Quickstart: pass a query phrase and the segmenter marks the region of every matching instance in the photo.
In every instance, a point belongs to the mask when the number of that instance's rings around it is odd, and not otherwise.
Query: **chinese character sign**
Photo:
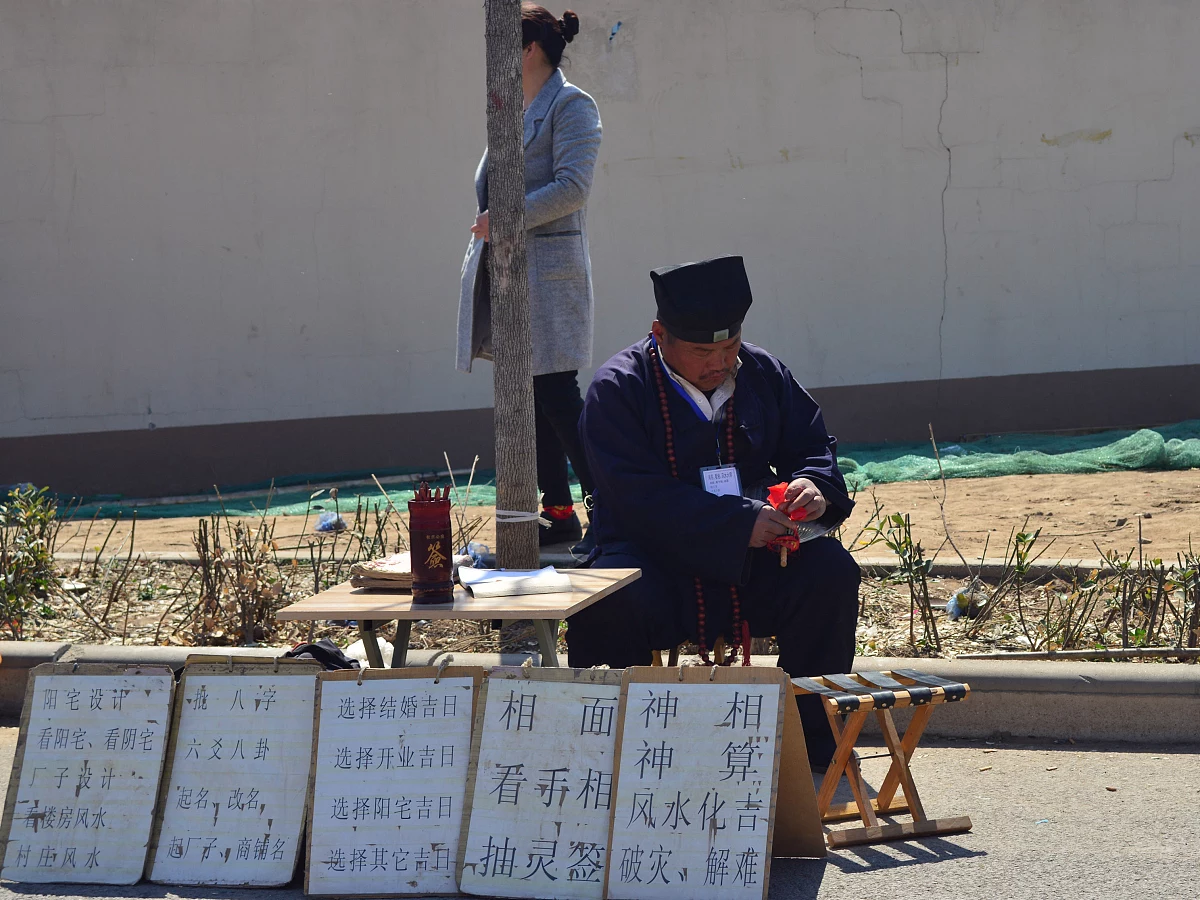
[[[29,687],[28,722],[20,765],[16,794],[3,863],[2,877],[20,882],[74,882],[112,884],[135,884],[142,875],[166,746],[174,679],[168,669],[149,674],[35,674]]]
[[[764,897],[769,860],[777,746],[782,725],[781,683],[709,683],[707,671],[697,671],[700,682],[661,681],[627,682],[607,884],[610,899]]]
[[[475,677],[372,677],[360,683],[331,674],[321,677],[319,724],[307,864],[306,891],[315,895],[439,894],[456,892],[455,873],[470,752]]]
[[[281,885],[291,880],[295,869],[304,819],[312,752],[317,667],[298,664],[275,671],[272,666],[245,666],[240,674],[215,674],[211,663],[185,669],[178,696],[179,721],[172,761],[163,795],[162,818],[150,876],[155,881],[176,884],[245,885]]]
[[[615,740],[621,672],[555,670],[537,671],[496,669],[488,678],[461,886],[462,891],[496,897],[601,900],[612,797]]]

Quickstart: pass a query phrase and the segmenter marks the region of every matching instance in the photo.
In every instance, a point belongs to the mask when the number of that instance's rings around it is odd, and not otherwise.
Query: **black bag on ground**
[[[296,646],[282,655],[286,658],[309,659],[317,661],[327,670],[360,669],[360,662],[356,659],[349,657],[329,639],[323,638],[314,643],[304,643]]]

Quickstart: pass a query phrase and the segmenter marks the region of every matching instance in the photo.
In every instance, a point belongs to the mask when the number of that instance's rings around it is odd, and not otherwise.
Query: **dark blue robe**
[[[755,636],[776,636],[781,647],[780,665],[794,675],[849,671],[853,659],[859,573],[856,563],[834,538],[806,541],[783,568],[776,552],[749,548],[750,535],[770,485],[804,476],[819,486],[829,506],[819,523],[836,527],[854,508],[836,463],[836,440],[827,433],[820,408],[778,359],[759,347],[743,342],[733,398],[735,417],[734,451],[745,497],[715,496],[701,488],[700,468],[724,462],[725,422],[704,421],[664,375],[679,477],[670,475],[658,388],[647,338],[617,354],[597,372],[586,397],[580,428],[595,485],[593,523],[599,554],[592,564],[599,567],[637,566],[643,570],[642,579],[569,619],[567,639],[571,666],[648,664],[653,649],[666,649],[698,636],[694,577],[702,579],[706,611],[706,643],[712,648],[719,633],[731,638],[730,584],[737,586],[742,610]]]
[[[704,421],[666,380],[679,477],[671,478],[666,457],[664,424],[647,340],[621,351],[596,373],[587,395],[580,429],[596,480],[594,525],[599,545],[631,542],[671,566],[727,583],[745,583],[753,560],[746,547],[768,485],[803,477],[813,480],[830,504],[820,523],[832,527],[848,517],[853,507],[836,462],[836,440],[827,434],[819,406],[796,382],[782,362],[755,345],[743,343],[734,397],[736,424],[734,447],[744,492],[759,499],[714,496],[701,489],[700,468],[719,464],[718,447],[723,451],[725,425]]]

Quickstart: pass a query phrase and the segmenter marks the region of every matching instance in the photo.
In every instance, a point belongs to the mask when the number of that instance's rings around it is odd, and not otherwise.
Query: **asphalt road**
[[[970,834],[838,851],[821,861],[776,860],[772,867],[769,900],[938,898],[1004,900],[1011,898],[1200,898],[1200,747],[1027,743],[948,742],[926,739],[912,766],[929,815],[971,815],[975,828]],[[298,882],[286,889],[259,890],[167,887],[143,883],[129,888],[0,884],[0,900],[99,898],[181,898],[185,900],[288,900],[304,896]],[[18,730],[0,727],[0,772],[10,768]],[[877,784],[887,763],[876,759],[863,764],[868,780]]]

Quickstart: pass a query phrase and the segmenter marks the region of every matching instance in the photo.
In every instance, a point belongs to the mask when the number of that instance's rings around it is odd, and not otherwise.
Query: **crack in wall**
[[[902,102],[893,98],[881,96],[870,96],[866,94],[863,57],[831,46],[831,50],[838,55],[855,60],[858,64],[860,80],[860,98],[870,102],[877,102],[898,107],[900,116],[901,146],[904,146],[904,107]],[[891,9],[879,9],[849,6],[849,0],[844,0],[843,5],[839,7],[829,7],[812,12],[814,39],[817,35],[817,21],[822,13],[831,11],[846,10],[865,12],[889,12],[895,15],[897,20],[900,40],[900,51],[902,55],[932,55],[922,52],[910,53],[904,49],[904,39],[903,20],[898,11]]]
[[[895,15],[898,23],[900,40],[900,52],[905,55],[935,55],[926,51],[910,51],[905,48],[903,18],[899,11],[893,8],[883,8],[856,6],[849,6],[849,0],[846,0],[846,4],[843,8],[849,10],[853,10],[865,12],[875,12],[890,13]],[[946,56],[942,52],[936,55]]]
[[[1177,149],[1180,141],[1185,140],[1194,147],[1196,134],[1190,133],[1197,129],[1187,129],[1181,134],[1172,139],[1171,148],[1170,171],[1165,177],[1140,179],[1130,179],[1135,187],[1134,216],[1134,222],[1141,222],[1139,210],[1141,186],[1147,184],[1172,181],[1175,177],[1177,166]],[[1153,223],[1153,220],[1147,220],[1148,223]],[[1129,183],[1127,182],[1110,182],[1114,183]]]
[[[944,74],[944,92],[938,111],[937,132],[939,144],[946,154],[946,176],[940,195],[940,211],[943,245],[941,307],[937,328],[938,360],[937,380],[939,387],[944,375],[944,325],[948,310],[949,254],[946,195],[952,184],[953,162],[952,148],[947,144],[943,129],[945,109],[949,96],[949,72],[951,51],[910,51],[905,48],[903,16],[895,8],[876,8],[850,5],[850,0],[844,0],[842,7],[831,7],[813,12],[814,37],[816,33],[817,20],[822,12],[839,9],[854,10],[865,12],[890,13],[896,17],[900,42],[900,54],[907,56],[940,56],[943,62]],[[833,51],[839,55],[854,59],[858,62],[860,78],[860,95],[866,101],[893,104],[899,107],[901,120],[901,144],[904,145],[904,107],[901,101],[886,97],[866,95],[863,57],[832,47]]]

